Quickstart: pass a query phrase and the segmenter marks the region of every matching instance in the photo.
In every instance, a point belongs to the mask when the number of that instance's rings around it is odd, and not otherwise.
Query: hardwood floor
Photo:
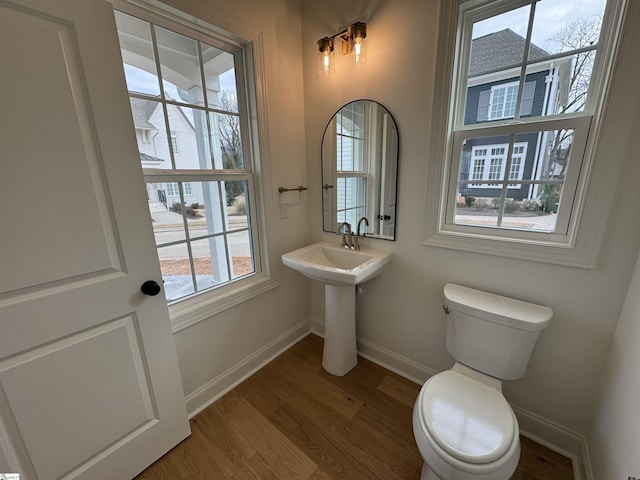
[[[419,479],[422,461],[414,441],[411,420],[412,408],[420,386],[360,357],[358,366],[344,377],[334,377],[321,369],[322,339],[311,334],[191,420],[192,435],[138,476],[138,480],[212,479],[255,480],[305,479],[312,480],[386,480]],[[522,456],[512,480],[573,480],[571,461],[527,439],[522,437]]]

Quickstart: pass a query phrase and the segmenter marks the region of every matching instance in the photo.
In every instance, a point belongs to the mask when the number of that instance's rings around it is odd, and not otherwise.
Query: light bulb
[[[333,39],[326,37],[317,42],[320,57],[319,64],[319,73],[325,75],[329,75],[334,73],[335,68],[333,56],[334,47],[333,46]]]
[[[367,62],[366,33],[366,24],[360,22],[352,25],[350,28],[350,45],[351,49],[349,55],[349,62],[356,65],[361,65]]]

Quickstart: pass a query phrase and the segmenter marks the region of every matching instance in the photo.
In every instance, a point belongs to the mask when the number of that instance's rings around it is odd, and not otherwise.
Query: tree
[[[216,114],[220,147],[222,155],[222,163],[224,169],[243,169],[242,141],[239,116],[232,113],[222,114]],[[237,112],[237,98],[234,92],[224,91],[220,91],[220,98],[219,109],[225,112]],[[232,205],[238,195],[244,194],[243,184],[234,182],[225,181],[226,201],[227,205]]]
[[[581,18],[567,23],[557,30],[549,39],[558,46],[556,53],[567,52],[572,62],[559,70],[559,94],[556,111],[550,113],[559,114],[575,112],[583,110],[586,102],[598,40],[601,28],[602,19],[600,15],[588,18]],[[550,178],[558,165],[562,166],[558,176],[563,177],[566,171],[574,131],[561,129],[555,132],[548,145],[548,152],[544,177]]]

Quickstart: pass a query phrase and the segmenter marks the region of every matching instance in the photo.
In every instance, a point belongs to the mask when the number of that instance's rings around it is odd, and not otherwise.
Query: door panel
[[[2,411],[10,415],[9,421],[19,428],[24,443],[40,478],[58,478],[71,468],[81,466],[94,458],[110,446],[157,421],[157,414],[154,410],[153,394],[150,390],[134,316],[130,315],[53,342],[8,359],[0,364],[0,379],[4,392]],[[67,441],[62,452],[50,447],[56,444],[63,430]],[[103,412],[120,412],[105,423]],[[109,365],[109,375],[105,375],[105,364]],[[70,397],[78,400],[70,401]]]
[[[0,91],[0,144],[3,150],[0,183],[0,419],[0,472],[21,472],[26,479],[130,479],[190,434],[167,307],[163,294],[151,298],[140,293],[140,285],[149,278],[162,284],[126,89],[111,5],[104,0],[21,0],[19,4],[0,0],[0,64],[4,65]]]
[[[12,255],[4,258],[3,267],[8,274],[1,277],[0,293],[61,280],[110,268],[117,259],[113,234],[105,236],[102,225],[109,227],[109,221],[101,217],[109,214],[99,175],[98,154],[91,133],[94,129],[87,111],[83,84],[80,77],[77,43],[70,26],[53,17],[40,17],[31,12],[0,6],[0,14],[3,45],[12,45],[3,52],[3,65],[12,65],[11,74],[5,77],[3,87],[13,93],[3,97],[2,111],[6,121],[3,125],[4,135],[13,141],[3,145],[7,159],[22,159],[3,162],[3,198],[14,199],[11,229],[2,229],[3,242],[12,246]],[[29,32],[29,41],[15,41],[25,37],[25,32]],[[78,235],[78,222],[83,224],[82,235]],[[47,180],[42,182],[35,181],[40,175]]]

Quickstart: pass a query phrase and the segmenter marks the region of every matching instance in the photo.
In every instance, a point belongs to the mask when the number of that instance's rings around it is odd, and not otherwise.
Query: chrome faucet
[[[352,237],[352,233],[351,226],[348,222],[343,222],[339,225],[337,230],[338,234],[342,233],[343,227],[346,227],[346,233],[343,233],[341,245],[341,248],[346,248],[350,249],[354,248]]]
[[[366,231],[363,232],[362,235],[360,233],[361,225],[364,220],[365,225],[369,227],[369,223],[367,218],[365,217],[361,217],[358,222],[357,225],[356,235],[353,240],[353,246],[352,248],[356,250],[360,250],[359,242],[358,241],[358,237],[362,236],[364,238],[366,235]]]

